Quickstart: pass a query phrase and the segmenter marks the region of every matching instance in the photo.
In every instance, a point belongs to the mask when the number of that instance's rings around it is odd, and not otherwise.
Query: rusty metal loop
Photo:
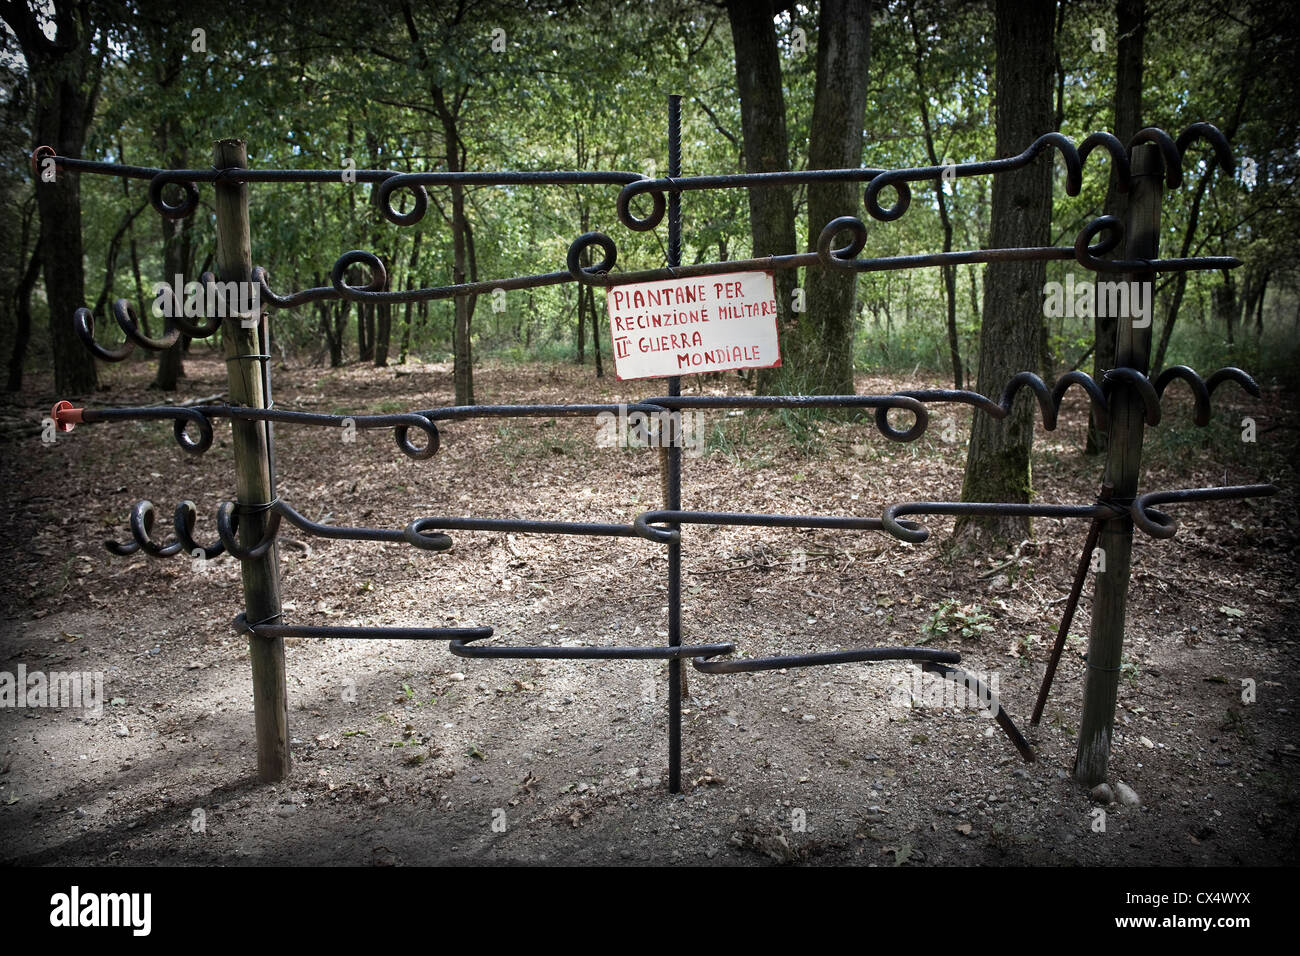
[[[1049,132],[1036,139],[1028,148],[1018,155],[991,161],[900,169],[885,172],[873,178],[865,190],[864,200],[867,211],[873,218],[882,221],[896,221],[909,209],[911,197],[909,182],[942,179],[946,171],[957,178],[988,174],[995,174],[1024,167],[1034,160],[1037,155],[1053,147],[1060,151],[1067,168],[1066,191],[1069,196],[1079,195],[1081,187],[1081,161],[1079,152],[1068,138],[1058,132]],[[893,206],[885,208],[880,205],[879,194],[886,187],[893,187],[898,195]]]
[[[149,500],[140,500],[134,505],[130,514],[129,525],[134,541],[128,544],[106,541],[105,546],[113,553],[120,556],[130,555],[141,549],[150,557],[161,558],[170,557],[180,552],[183,544],[180,540],[164,545],[159,545],[152,540],[151,536],[155,520],[155,507]]]
[[[452,539],[447,535],[439,532],[425,533],[436,519],[422,518],[410,522],[403,531],[403,538],[410,544],[422,550],[439,551],[449,550],[453,545]]]
[[[1085,164],[1089,155],[1097,148],[1103,148],[1110,156],[1116,178],[1117,191],[1127,193],[1130,188],[1131,175],[1128,151],[1120,140],[1109,132],[1098,131],[1090,134],[1080,145],[1078,149],[1081,164]]]
[[[33,178],[37,182],[41,182],[41,164],[44,159],[55,159],[56,176],[60,167],[57,152],[52,146],[36,146],[31,155],[30,166]]]
[[[634,231],[648,231],[654,229],[663,219],[666,209],[666,201],[663,182],[647,180],[642,182],[633,183],[623,187],[616,200],[616,212],[620,223]],[[645,217],[638,217],[631,211],[630,204],[634,197],[643,194],[649,194],[652,202],[651,212]]]
[[[1160,398],[1150,379],[1139,370],[1123,367],[1107,370],[1102,377],[1102,389],[1108,395],[1116,383],[1125,383],[1134,388],[1143,402],[1145,409],[1145,420],[1148,425],[1155,426],[1159,424],[1161,419],[1161,409]]]
[[[1215,126],[1206,122],[1196,122],[1184,129],[1177,139],[1176,144],[1180,157],[1184,158],[1192,142],[1199,140],[1208,144],[1213,150],[1222,171],[1230,175],[1234,173],[1234,162],[1231,147],[1223,133]]]
[[[202,545],[194,540],[193,533],[197,517],[197,507],[192,500],[183,500],[177,506],[174,517],[174,526],[177,539],[182,545],[183,553],[192,557],[199,557],[210,560],[225,552],[225,547],[220,538],[209,545]],[[237,514],[232,519],[232,529],[237,531]]]
[[[73,328],[85,347],[95,356],[106,362],[119,362],[125,359],[134,351],[135,343],[128,337],[121,346],[111,349],[99,344],[94,337],[94,316],[90,309],[81,307],[75,310],[73,318]]]
[[[113,302],[112,312],[119,326],[130,340],[144,348],[156,351],[162,351],[170,348],[178,341],[181,333],[174,323],[171,316],[164,316],[164,335],[156,340],[143,334],[139,329],[137,316],[134,308],[125,298],[119,298]]]
[[[428,196],[424,186],[417,181],[413,182],[404,173],[387,178],[372,188],[372,199],[379,208],[381,212],[389,221],[402,226],[411,225],[421,220],[427,212],[428,204]],[[410,191],[413,198],[413,204],[410,211],[403,213],[392,206],[392,194],[394,189],[404,188]]]
[[[151,178],[148,190],[148,198],[155,210],[165,218],[176,220],[185,218],[192,214],[197,207],[200,200],[199,192],[193,181],[189,178],[186,171],[163,171]],[[184,197],[179,203],[173,204],[167,202],[163,191],[169,185],[179,185],[184,193]]]
[[[1280,489],[1270,484],[1251,485],[1149,492],[1136,497],[1129,507],[1129,513],[1135,525],[1155,539],[1169,539],[1175,535],[1178,527],[1176,520],[1162,512],[1154,510],[1152,506],[1165,503],[1180,503],[1194,501],[1241,499],[1276,495]]]
[[[273,505],[265,509],[267,516],[267,524],[259,541],[247,548],[242,547],[237,540],[236,502],[226,501],[219,505],[217,513],[217,526],[220,540],[227,552],[242,561],[263,557],[274,544],[280,524],[280,511]]]
[[[337,259],[331,271],[331,281],[336,291],[345,298],[355,301],[373,300],[377,295],[382,299],[387,282],[387,272],[381,260],[375,254],[362,250],[349,250]],[[346,283],[345,272],[349,266],[363,264],[369,272],[370,280],[365,286],[351,286]]]
[[[600,232],[593,231],[582,234],[571,243],[566,256],[566,265],[572,277],[586,284],[600,284],[596,277],[607,276],[617,263],[617,247],[610,237]],[[597,263],[585,267],[581,266],[581,255],[592,246],[600,248],[603,258]]]

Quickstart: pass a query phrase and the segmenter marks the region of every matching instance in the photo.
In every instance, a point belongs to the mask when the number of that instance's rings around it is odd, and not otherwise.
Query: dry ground
[[[456,659],[439,642],[289,640],[288,653],[293,776],[275,787],[256,784],[247,644],[228,624],[242,607],[236,562],[110,556],[101,541],[128,538],[126,515],[137,498],[157,503],[161,539],[181,498],[199,503],[198,537],[213,539],[215,506],[234,494],[227,429],[204,457],[186,456],[161,423],[86,426],[43,445],[38,426],[51,401],[46,380],[3,410],[3,478],[7,492],[0,669],[103,671],[107,703],[100,718],[69,710],[0,708],[0,858],[9,863],[388,864],[511,862],[584,863],[1129,864],[1296,863],[1296,691],[1286,676],[1296,652],[1295,401],[1273,388],[1258,403],[1228,384],[1216,395],[1214,425],[1194,430],[1185,390],[1174,385],[1150,442],[1146,488],[1275,480],[1285,492],[1273,500],[1172,508],[1182,527],[1169,542],[1138,536],[1111,777],[1140,793],[1142,806],[1109,806],[1099,833],[1092,800],[1068,776],[1075,752],[1089,601],[1085,595],[1042,726],[1027,724],[1085,529],[1082,522],[1037,521],[1036,540],[1005,556],[959,556],[944,546],[952,522],[927,518],[931,541],[904,546],[881,534],[687,527],[684,533],[686,641],[732,640],[745,655],[918,642],[960,650],[968,667],[997,676],[1002,701],[1036,746],[1038,761],[1027,765],[977,711],[909,702],[912,674],[902,662],[717,677],[691,671],[684,720],[684,795],[665,793],[665,664]],[[445,555],[394,545],[314,540],[286,529],[281,557],[288,622],[493,625],[499,642],[660,643],[665,635],[665,549],[644,540],[459,533]],[[591,419],[460,422],[443,427],[440,454],[422,463],[400,456],[387,432],[362,432],[348,445],[334,429],[278,428],[280,496],[313,519],[396,528],[423,514],[626,520],[660,503],[655,451],[597,448]],[[913,445],[892,445],[868,423],[821,421],[799,436],[771,413],[708,417],[709,454],[685,461],[685,508],[878,515],[887,501],[958,497],[965,451],[941,438],[946,419],[965,436],[969,410],[933,405],[931,430]],[[337,413],[394,411],[452,404],[446,367],[414,364],[399,369],[276,368],[280,406]],[[479,402],[618,401],[654,394],[660,383],[595,382],[589,369],[485,366],[476,377]],[[1086,414],[1080,397],[1069,399],[1057,432],[1037,431],[1035,484],[1043,501],[1087,502],[1095,495],[1100,463],[1081,454]],[[144,364],[107,369],[99,406],[155,403]],[[224,367],[197,345],[184,395],[224,392]],[[861,378],[860,393],[944,383],[923,373],[910,379]],[[960,625],[959,613],[986,630],[928,634],[927,621]],[[1238,423],[1248,413],[1258,420],[1259,442],[1241,444]],[[1242,679],[1256,681],[1257,702],[1242,703]],[[731,390],[734,378],[687,384]]]

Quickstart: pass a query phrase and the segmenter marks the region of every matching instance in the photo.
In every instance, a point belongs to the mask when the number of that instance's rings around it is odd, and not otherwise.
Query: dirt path
[[[170,513],[183,497],[199,504],[198,538],[215,538],[215,505],[234,495],[228,438],[197,459],[182,453],[162,423],[85,426],[47,446],[39,439],[46,398],[0,408],[7,501],[0,670],[103,672],[106,705],[98,718],[74,710],[0,707],[0,859],[12,863],[355,863],[594,862],[952,864],[1294,864],[1297,860],[1296,692],[1285,676],[1296,651],[1295,401],[1273,390],[1258,403],[1227,385],[1215,395],[1215,424],[1197,431],[1184,392],[1171,387],[1164,424],[1151,436],[1146,488],[1275,480],[1285,494],[1269,501],[1170,508],[1181,523],[1176,539],[1156,542],[1139,534],[1111,776],[1139,793],[1142,806],[1108,806],[1100,833],[1093,801],[1071,781],[1089,609],[1086,595],[1042,725],[1030,732],[1028,719],[1084,532],[1083,522],[1037,522],[1036,541],[996,560],[951,555],[943,545],[952,523],[930,518],[931,541],[903,546],[880,534],[690,527],[683,532],[686,641],[732,641],[748,657],[877,644],[927,644],[959,650],[967,667],[996,677],[1000,699],[1035,744],[1039,761],[1026,765],[988,719],[973,709],[930,705],[935,686],[900,662],[727,676],[690,673],[684,720],[683,796],[667,795],[663,663],[460,660],[439,642],[289,640],[292,778],[275,787],[255,784],[248,651],[228,624],[241,607],[237,562],[111,557],[101,541],[128,539],[127,512],[142,497],[159,506],[158,539],[170,538]],[[300,623],[493,625],[499,642],[662,643],[665,550],[644,540],[459,533],[445,555],[394,545],[307,539],[290,529],[282,553],[286,619]],[[592,419],[447,423],[438,456],[420,463],[401,456],[387,432],[361,432],[347,445],[334,430],[278,428],[279,495],[314,520],[398,528],[420,515],[520,516],[622,522],[660,504],[656,452],[596,447]],[[970,412],[935,406],[930,431],[913,445],[891,445],[868,423],[817,422],[799,438],[773,414],[706,417],[707,455],[685,461],[685,508],[878,515],[887,501],[958,497],[965,447],[941,438],[946,421],[964,436]],[[384,412],[451,404],[446,368],[414,365],[399,369],[276,369],[280,406],[330,412]],[[480,402],[632,401],[655,390],[635,383],[593,382],[589,370],[487,366],[477,379]],[[1036,432],[1035,484],[1043,501],[1092,501],[1099,465],[1080,453],[1086,421],[1081,399],[1069,400],[1057,432]],[[144,365],[112,369],[95,405],[153,404]],[[187,363],[186,395],[222,393],[222,366],[206,356]],[[941,381],[861,379],[860,393],[938,385]],[[1259,442],[1243,446],[1236,423],[1247,413],[1258,421]],[[1255,681],[1256,701],[1242,703],[1242,680]]]

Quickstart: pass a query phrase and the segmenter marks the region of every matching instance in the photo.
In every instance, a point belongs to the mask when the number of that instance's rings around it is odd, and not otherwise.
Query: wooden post
[[[283,639],[249,635],[259,776],[263,782],[282,780],[290,771],[284,646]],[[240,546],[251,547],[261,539],[267,523],[266,506],[273,498],[270,433],[268,423],[231,420],[236,473]],[[218,181],[214,184],[217,239],[217,276],[220,282],[250,283],[252,267],[247,184]],[[265,367],[258,357],[266,343],[259,341],[260,320],[244,321],[228,307],[222,330],[230,403],[257,408],[266,407]],[[272,546],[262,558],[240,561],[247,621],[254,624],[278,619],[281,611],[277,546]],[[242,168],[248,164],[244,141],[226,138],[215,145],[216,169]]]
[[[1130,577],[1133,524],[1128,514],[1104,521],[1098,538],[1105,566],[1096,577],[1080,730],[1074,775],[1079,782],[1090,787],[1106,781],[1122,657],[1127,594]],[[1145,422],[1145,406],[1134,387],[1125,383],[1116,383],[1109,393],[1110,432],[1103,485],[1113,487],[1116,500],[1130,500],[1137,495]],[[1132,185],[1130,193],[1125,259],[1155,259],[1158,251],[1163,164],[1158,147],[1146,143],[1131,150]],[[1131,299],[1128,316],[1118,316],[1115,364],[1148,374],[1154,307],[1154,273],[1144,272],[1118,276],[1126,282],[1146,284],[1148,308],[1145,325],[1135,326]]]

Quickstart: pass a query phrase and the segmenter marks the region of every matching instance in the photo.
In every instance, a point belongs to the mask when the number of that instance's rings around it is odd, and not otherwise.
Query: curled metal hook
[[[1238,499],[1274,496],[1280,489],[1270,484],[1148,492],[1135,498],[1130,507],[1129,512],[1135,525],[1155,539],[1171,539],[1177,531],[1177,521],[1170,516],[1154,509],[1154,505],[1165,503],[1179,503],[1191,501]]]
[[[164,171],[152,177],[148,189],[148,197],[153,208],[167,219],[177,220],[185,218],[192,214],[197,207],[200,197],[193,180],[187,175],[187,171]],[[178,185],[183,191],[184,195],[180,202],[174,204],[168,203],[164,195],[164,191],[168,185]]]
[[[1163,371],[1154,382],[1154,388],[1157,395],[1162,397],[1167,386],[1176,379],[1181,379],[1187,383],[1192,392],[1194,401],[1194,423],[1203,427],[1209,424],[1211,411],[1210,400],[1214,390],[1227,381],[1235,381],[1249,394],[1256,398],[1260,396],[1259,386],[1251,376],[1239,368],[1227,367],[1217,370],[1208,379],[1204,379],[1192,369],[1186,366],[1171,366]]]
[[[1017,393],[1023,388],[1030,388],[1037,400],[1045,430],[1056,430],[1059,412],[1065,394],[1071,385],[1077,385],[1085,391],[1097,412],[1103,416],[1107,413],[1107,404],[1103,391],[1088,374],[1075,370],[1061,377],[1050,391],[1039,376],[1031,372],[1021,372],[1014,376],[1004,389],[998,403],[1003,418],[1010,415]]]
[[[1234,171],[1231,148],[1222,132],[1210,123],[1197,122],[1183,130],[1176,142],[1165,131],[1151,127],[1146,128],[1137,133],[1130,142],[1130,148],[1143,143],[1153,143],[1159,148],[1164,162],[1166,184],[1170,189],[1180,187],[1183,181],[1182,166],[1188,149],[1193,142],[1199,140],[1210,145],[1222,170],[1230,174]]]
[[[274,543],[279,529],[281,515],[279,509],[273,504],[265,509],[267,516],[267,524],[260,539],[248,548],[241,547],[237,538],[238,522],[236,511],[238,506],[236,502],[226,501],[219,505],[217,513],[217,525],[219,537],[227,552],[241,560],[255,559],[264,556]]]
[[[119,362],[125,359],[134,351],[135,343],[128,337],[121,346],[111,349],[101,345],[94,339],[94,316],[89,308],[81,307],[74,311],[73,324],[74,330],[85,346],[92,354],[104,361],[111,362]]]
[[[204,320],[200,322],[191,321],[192,317],[186,316],[181,303],[173,303],[174,315],[169,319],[184,333],[193,338],[204,338],[211,335],[221,326],[223,319],[223,312],[229,310],[218,308],[211,310],[216,314],[209,316],[200,316]],[[211,271],[202,273],[199,281],[204,290],[205,302],[215,304],[218,300],[218,291],[214,288],[217,282],[214,275]]]
[[[879,221],[894,221],[900,218],[910,206],[911,196],[910,182],[942,179],[946,174],[960,178],[1009,171],[1027,166],[1039,154],[1053,147],[1060,151],[1067,168],[1066,191],[1069,196],[1077,195],[1081,188],[1081,156],[1070,140],[1059,132],[1050,132],[1041,136],[1020,154],[1002,159],[971,163],[921,167],[887,171],[873,178],[865,190],[864,200],[868,213]],[[897,197],[895,203],[887,208],[880,206],[879,194],[885,187],[894,187]]]
[[[221,535],[221,543],[230,554],[242,561],[262,557],[276,541],[276,536],[279,531],[279,510],[273,505],[266,509],[266,526],[259,540],[246,548],[240,546],[238,536],[239,528],[238,503],[231,501],[223,501],[217,508],[217,535]]]
[[[1185,157],[1192,142],[1199,140],[1210,145],[1220,166],[1221,170],[1230,175],[1234,172],[1234,163],[1231,147],[1223,133],[1215,126],[1206,122],[1196,122],[1184,129],[1175,143],[1181,157]]]
[[[210,560],[225,552],[225,547],[220,538],[211,544],[203,545],[195,541],[193,534],[197,516],[197,507],[192,500],[184,500],[177,505],[174,517],[174,525],[177,538],[187,555]],[[237,531],[237,522],[232,518],[232,528]]]
[[[133,306],[125,299],[120,298],[114,301],[112,309],[115,319],[127,337],[136,344],[149,350],[162,351],[171,348],[179,339],[181,333],[170,315],[164,315],[164,335],[158,339],[149,338],[140,331],[137,316]]]
[[[1146,414],[1145,421],[1150,426],[1157,426],[1161,419],[1161,411],[1160,398],[1150,379],[1140,371],[1125,367],[1106,370],[1102,379],[1102,390],[1108,394],[1116,383],[1123,382],[1133,387],[1143,402]]]
[[[1107,260],[1098,257],[1118,245],[1124,233],[1123,224],[1114,216],[1103,216],[1089,222],[1077,236],[1073,251],[1075,259],[1084,267],[1092,271],[1114,273],[1145,272],[1179,272],[1236,268],[1243,264],[1240,259],[1228,256],[1206,256],[1150,260],[1128,259]],[[1088,245],[1090,241],[1098,232],[1107,231],[1107,238],[1096,244]]]
[[[1117,179],[1117,189],[1124,194],[1130,190],[1131,174],[1128,151],[1117,137],[1110,133],[1098,131],[1090,134],[1080,145],[1078,151],[1081,164],[1085,164],[1089,155],[1097,148],[1103,148],[1110,156]]]
[[[160,558],[171,557],[182,550],[182,542],[178,541],[163,545],[156,544],[151,538],[155,517],[155,507],[150,501],[141,500],[134,505],[130,514],[129,525],[134,541],[124,544],[110,540],[105,542],[106,549],[118,556],[127,556],[141,549],[151,557]]]
[[[1160,150],[1165,171],[1166,186],[1171,189],[1178,188],[1182,185],[1182,173],[1181,168],[1182,156],[1175,142],[1163,129],[1148,127],[1140,131],[1130,140],[1129,147],[1131,149],[1139,145],[1148,143],[1156,145]]]

